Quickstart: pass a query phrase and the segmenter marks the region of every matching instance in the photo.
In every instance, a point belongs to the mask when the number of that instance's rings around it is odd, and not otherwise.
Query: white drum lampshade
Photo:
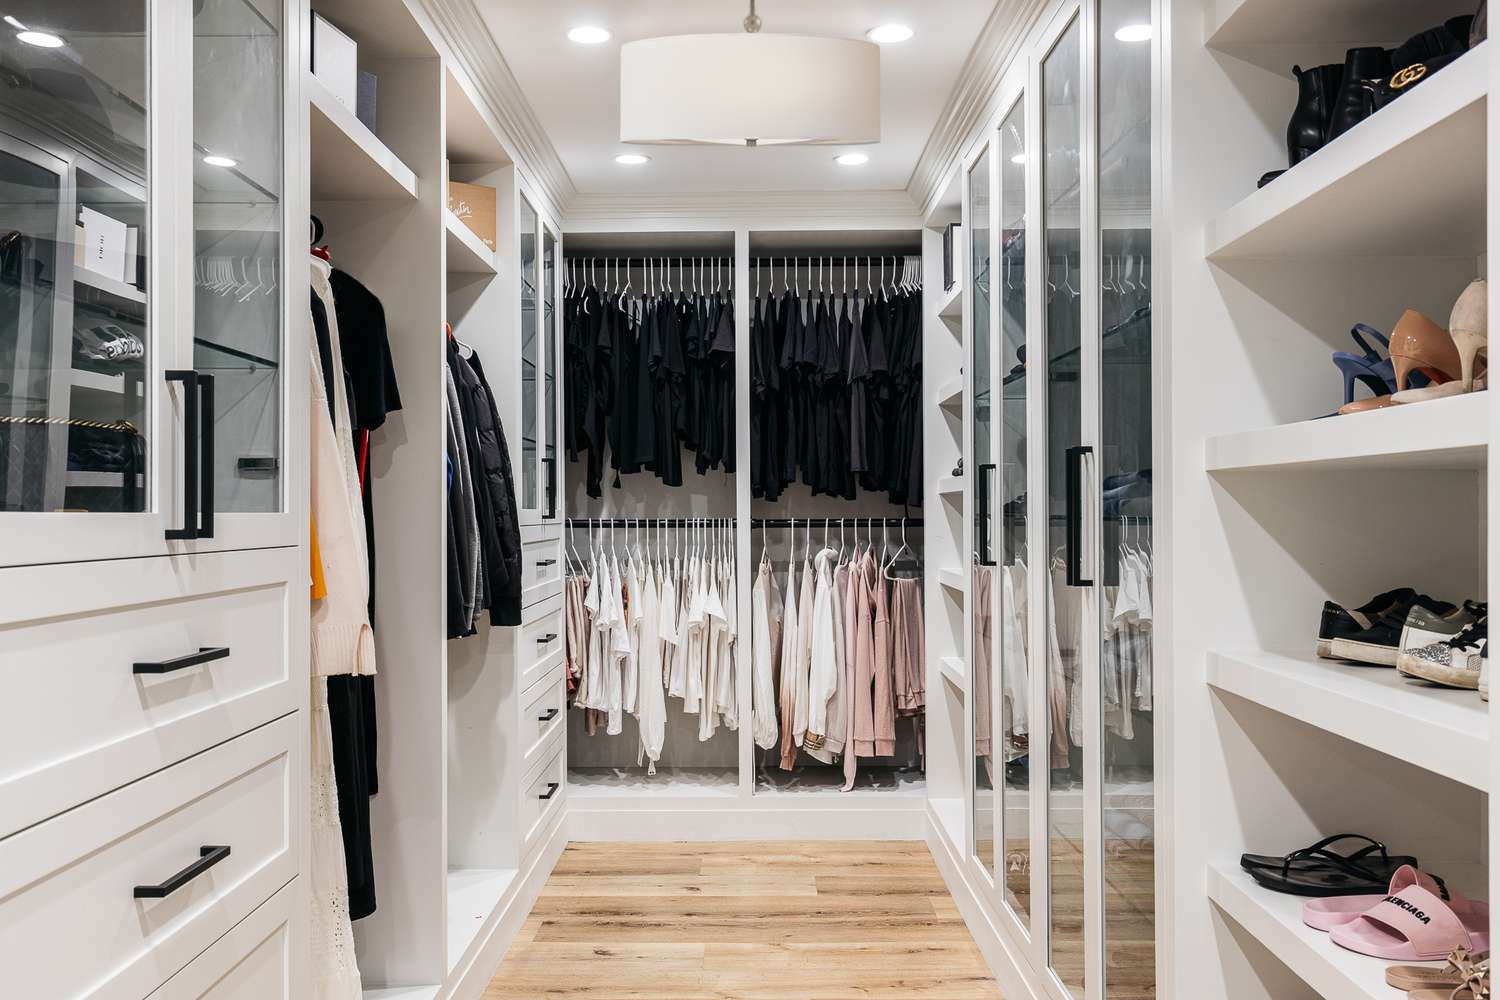
[[[661,37],[630,42],[621,47],[621,141],[627,143],[693,143],[741,145],[874,143],[880,139],[880,47],[865,40],[748,32],[741,34],[708,34]]]

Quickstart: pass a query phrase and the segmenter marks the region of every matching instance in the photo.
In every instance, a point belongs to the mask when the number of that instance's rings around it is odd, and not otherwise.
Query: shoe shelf
[[[940,672],[944,679],[962,694],[967,692],[967,674],[962,658],[957,656],[944,656],[939,658],[938,663]]]
[[[1213,688],[1236,695],[1286,716],[1480,790],[1487,790],[1489,775],[1488,704],[1474,691],[1438,687],[1405,677],[1393,668],[1349,664],[1308,656],[1302,657],[1258,652],[1209,652],[1206,679]]]
[[[1263,890],[1233,862],[1211,862],[1207,869],[1206,887],[1209,898],[1225,914],[1238,923],[1321,996],[1346,1000],[1389,1000],[1403,995],[1386,984],[1385,969],[1392,963],[1351,952],[1332,943],[1327,934],[1304,925],[1300,915],[1305,898]],[[1477,876],[1481,888],[1485,878],[1470,864],[1458,873],[1453,866],[1444,866],[1444,876],[1455,875],[1460,884],[1472,883]],[[1441,967],[1443,963],[1423,963]]]
[[[938,479],[937,484],[937,492],[945,498],[962,497],[964,486],[963,476],[946,476]]]
[[[452,273],[491,275],[497,274],[496,255],[481,239],[450,211],[445,208],[443,213],[446,235],[447,257],[447,272]]]
[[[309,72],[303,74],[303,85],[310,101],[309,134],[311,157],[311,200],[404,200],[417,198],[416,175],[393,153],[316,77]]]
[[[1399,99],[1207,224],[1204,243],[1210,260],[1336,256],[1477,256],[1485,252],[1488,58],[1488,41],[1436,73]]]
[[[962,407],[964,395],[964,380],[962,374],[942,384],[938,388],[937,402],[939,406],[956,410]]]
[[[1207,472],[1218,473],[1273,469],[1372,469],[1480,470],[1486,467],[1489,432],[1489,395],[1487,391],[1346,416],[1312,420],[1208,438],[1205,446]]]
[[[956,325],[960,323],[963,315],[963,285],[961,281],[955,281],[951,289],[944,291],[939,301],[938,316]]]

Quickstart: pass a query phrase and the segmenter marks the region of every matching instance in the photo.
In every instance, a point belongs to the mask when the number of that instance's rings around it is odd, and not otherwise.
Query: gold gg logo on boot
[[[1407,67],[1396,73],[1391,80],[1390,87],[1398,90],[1403,89],[1415,83],[1424,77],[1428,70],[1425,64],[1418,63]]]

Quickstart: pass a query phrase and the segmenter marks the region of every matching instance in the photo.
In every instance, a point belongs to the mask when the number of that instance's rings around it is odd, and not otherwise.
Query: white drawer
[[[139,998],[147,996],[297,875],[304,763],[300,750],[307,715],[300,711],[0,842],[0,969],[4,970],[6,996],[21,997]],[[160,898],[135,898],[142,890],[168,893]],[[220,859],[204,870],[193,869],[212,858]],[[209,848],[229,849],[227,855],[209,852]]]
[[[562,663],[565,645],[561,596],[557,596],[537,607],[534,616],[528,613],[526,621],[516,632],[518,666],[520,677],[518,688],[524,692],[549,671]]]
[[[535,771],[525,783],[521,811],[525,833],[524,850],[529,852],[546,828],[555,810],[559,808],[565,794],[565,784],[563,742],[561,738],[549,739],[545,755],[550,754],[546,763]]]
[[[306,601],[306,589],[289,590],[296,550],[268,555],[230,554],[0,572],[0,689],[8,693],[0,702],[0,838],[13,833],[296,709],[308,699],[305,684],[293,682],[288,644],[290,600]]]
[[[547,598],[561,593],[565,566],[560,531],[556,526],[530,526],[522,529],[522,566],[523,606],[531,606]]]
[[[269,899],[150,996],[149,1000],[295,1000],[306,993],[293,978],[298,974],[298,964],[294,959],[294,942],[305,938],[304,901],[300,906],[296,881]]]
[[[522,744],[526,765],[532,765],[543,751],[550,735],[566,724],[566,688],[562,671],[558,670],[550,674],[526,692],[522,714],[520,731],[523,735]]]

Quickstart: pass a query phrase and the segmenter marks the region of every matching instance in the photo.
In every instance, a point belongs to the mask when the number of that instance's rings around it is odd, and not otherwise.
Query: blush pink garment
[[[895,712],[902,716],[920,716],[925,708],[925,635],[922,604],[921,581],[913,579],[897,579],[892,585],[890,618],[892,627],[892,666]]]
[[[845,751],[843,756],[844,792],[853,789],[857,774],[857,746],[863,730],[867,727],[868,703],[868,684],[861,684],[862,666],[867,661],[866,648],[870,643],[867,603],[864,596],[864,577],[862,572],[855,571],[844,574],[845,590],[843,626],[846,652],[844,672],[845,689],[848,693],[845,732]]]
[[[889,615],[886,581],[871,557],[867,554],[865,574],[872,603],[873,623],[873,708],[874,738],[873,754],[878,757],[895,755],[895,708],[893,699],[894,669],[891,622]]]

